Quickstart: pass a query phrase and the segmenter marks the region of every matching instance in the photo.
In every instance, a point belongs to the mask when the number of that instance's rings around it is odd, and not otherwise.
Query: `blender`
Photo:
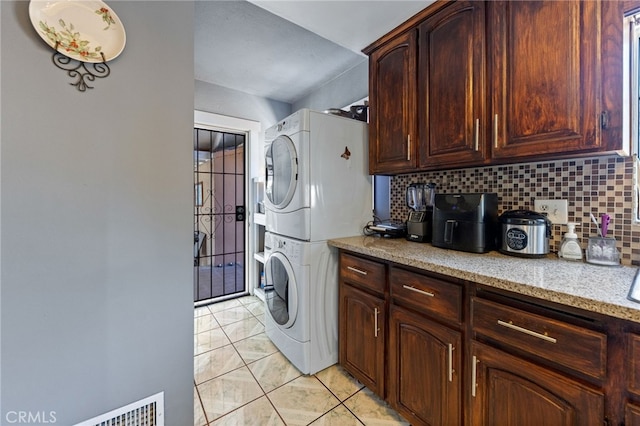
[[[408,241],[421,242],[431,242],[432,230],[433,207],[435,195],[435,183],[413,183],[407,188],[406,195],[406,201],[407,205],[411,210],[407,222],[407,233],[406,238]]]

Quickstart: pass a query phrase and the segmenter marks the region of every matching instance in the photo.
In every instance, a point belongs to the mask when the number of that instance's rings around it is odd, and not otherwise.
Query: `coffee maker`
[[[431,242],[432,233],[433,207],[435,195],[435,184],[431,183],[414,183],[407,188],[406,195],[406,201],[407,205],[411,210],[407,222],[407,240],[417,242]]]

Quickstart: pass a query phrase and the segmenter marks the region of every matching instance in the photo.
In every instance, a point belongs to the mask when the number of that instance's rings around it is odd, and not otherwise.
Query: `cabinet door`
[[[340,326],[339,343],[339,359],[342,366],[371,390],[379,396],[384,397],[384,367],[385,327],[386,321],[384,308],[385,304],[384,300],[349,286],[341,284],[340,291],[339,322]]]
[[[629,402],[625,403],[625,421],[624,426],[640,426],[640,406]]]
[[[604,396],[602,392],[586,386],[581,383],[542,367],[476,342],[472,342],[469,361],[471,377],[470,384],[470,424],[477,425],[533,426],[546,424],[551,425],[573,425],[577,426],[602,425],[604,421]]]
[[[414,169],[417,163],[416,158],[416,96],[416,31],[409,31],[373,52],[370,57],[370,87],[369,166],[371,174],[393,174]]]
[[[461,403],[460,380],[462,345],[460,333],[400,308],[392,306],[390,311],[388,399],[391,405],[414,425],[460,425]]]
[[[596,151],[601,144],[599,123],[600,103],[598,92],[600,85],[599,60],[600,56],[599,1],[505,1],[488,2],[490,35],[491,81],[492,105],[490,119],[492,123],[491,140],[493,159],[543,156],[558,153]]]
[[[461,1],[445,8],[419,26],[418,54],[419,58],[418,79],[419,100],[418,107],[420,141],[419,164],[420,168],[436,168],[449,165],[481,164],[487,156],[486,138],[487,130],[485,86],[485,2]]]

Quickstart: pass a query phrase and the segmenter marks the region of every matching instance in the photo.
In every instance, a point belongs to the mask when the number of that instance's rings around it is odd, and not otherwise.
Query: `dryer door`
[[[289,204],[295,193],[298,177],[298,165],[296,147],[289,137],[281,135],[274,140],[269,144],[265,154],[266,177],[265,188],[266,201],[275,209],[283,209]]]
[[[283,253],[275,251],[267,259],[265,265],[265,296],[268,309],[268,313],[275,322],[284,328],[290,328],[294,323],[297,315],[298,305],[298,293],[294,271],[290,262]]]

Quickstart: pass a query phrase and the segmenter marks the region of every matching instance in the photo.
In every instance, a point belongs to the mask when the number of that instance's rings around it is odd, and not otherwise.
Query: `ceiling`
[[[319,88],[334,78],[367,60],[361,50],[430,4],[434,0],[297,0],[253,1],[235,0],[205,0],[195,2],[195,79],[266,98],[292,103]]]

